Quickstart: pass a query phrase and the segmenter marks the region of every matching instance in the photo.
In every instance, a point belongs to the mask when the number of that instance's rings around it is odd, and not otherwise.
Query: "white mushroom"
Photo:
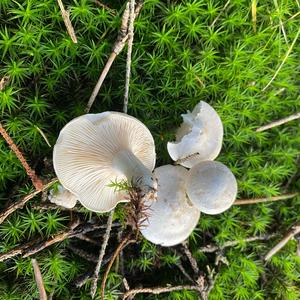
[[[61,185],[58,185],[58,186],[57,190],[51,189],[49,194],[48,196],[48,200],[49,198],[50,202],[60,206],[62,206],[66,208],[72,208],[75,206],[78,199],[75,195],[66,189]]]
[[[213,161],[205,161],[199,163],[191,168],[188,173],[186,188],[187,193],[190,200],[201,212],[212,215],[221,213],[228,209],[233,203],[237,194],[237,184],[235,176],[232,173],[226,166],[219,162]]]
[[[145,194],[149,193],[155,189],[155,183],[151,173],[155,164],[155,151],[153,138],[150,132],[145,125],[138,120],[123,113],[111,112],[106,112],[98,114],[89,114],[78,117],[67,124],[61,131],[58,139],[54,148],[53,158],[54,168],[59,180],[65,188],[69,190],[76,195],[83,206],[93,211],[100,212],[104,212],[112,210],[118,203],[126,201],[125,196],[125,192],[115,191],[114,187],[109,186],[114,181],[118,182],[127,179],[140,188]]]
[[[196,207],[191,204],[186,195],[185,188],[185,180],[188,171],[184,168],[180,166],[165,165],[155,169],[154,173],[158,181],[157,200],[151,202],[147,200],[145,204],[150,206],[148,219],[144,223],[141,228],[141,232],[145,238],[155,244],[158,244],[164,246],[172,246],[181,243],[190,235],[197,224],[200,216],[200,212]]]
[[[169,154],[174,161],[179,160],[181,165],[190,168],[201,161],[214,160],[220,152],[223,138],[223,126],[220,118],[216,111],[206,102],[202,101],[196,105],[192,112],[188,111],[188,114],[182,114],[183,122],[176,133],[176,142],[168,142],[167,146]]]

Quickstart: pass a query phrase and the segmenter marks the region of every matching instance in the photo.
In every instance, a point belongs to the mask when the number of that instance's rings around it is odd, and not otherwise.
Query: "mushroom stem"
[[[154,194],[157,188],[156,183],[150,170],[146,168],[144,164],[129,150],[122,150],[115,155],[113,159],[113,167],[127,177],[128,181],[132,182],[133,186],[140,189],[141,193],[146,196],[147,195],[149,196]]]

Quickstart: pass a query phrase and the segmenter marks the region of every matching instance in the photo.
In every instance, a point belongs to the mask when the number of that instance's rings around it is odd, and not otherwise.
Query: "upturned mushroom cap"
[[[231,171],[222,163],[214,161],[205,161],[199,163],[191,168],[188,173],[186,188],[187,193],[190,200],[201,212],[212,215],[221,213],[228,209],[233,203],[237,194],[237,182],[235,177]]]
[[[155,153],[154,142],[151,134],[145,125],[138,120],[125,114],[116,112],[105,112],[98,114],[87,114],[74,119],[67,124],[60,132],[58,139],[54,148],[53,159],[54,168],[59,180],[65,188],[69,190],[76,195],[83,206],[93,211],[100,212],[104,212],[112,210],[118,203],[126,201],[125,196],[125,192],[117,192],[113,187],[109,186],[113,182],[118,182],[127,178],[122,171],[126,166],[126,164],[120,166],[117,164],[123,162],[123,156],[128,160],[133,159],[141,165],[151,173],[155,164]],[[132,170],[134,171],[137,163]]]
[[[174,161],[181,160],[180,164],[186,167],[190,168],[201,161],[213,160],[217,157],[221,150],[223,135],[223,126],[220,118],[216,111],[206,102],[202,101],[196,105],[192,112],[188,111],[188,114],[182,114],[183,122],[176,133],[176,142],[168,142],[167,147],[169,154]]]
[[[78,199],[75,195],[66,189],[61,185],[58,185],[58,190],[56,191],[53,190],[55,189],[51,189],[49,194],[48,198],[50,201],[50,202],[60,206],[62,206],[66,208],[72,208],[75,206]]]
[[[158,181],[157,201],[146,201],[145,204],[150,206],[149,216],[142,226],[141,231],[142,235],[148,240],[155,244],[158,244],[164,246],[172,246],[181,243],[190,235],[197,224],[200,216],[200,211],[190,203],[186,195],[185,188],[185,180],[188,171],[184,168],[180,166],[165,165],[155,169],[154,173]]]

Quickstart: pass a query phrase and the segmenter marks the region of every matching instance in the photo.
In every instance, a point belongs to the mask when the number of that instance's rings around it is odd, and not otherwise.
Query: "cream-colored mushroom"
[[[220,118],[216,111],[206,102],[202,101],[196,105],[192,112],[188,111],[188,114],[182,114],[183,122],[176,133],[176,142],[168,142],[167,146],[169,154],[174,161],[179,160],[180,164],[186,167],[190,168],[201,161],[214,160],[220,152],[223,138],[223,126]]]
[[[115,191],[114,187],[108,186],[114,181],[118,182],[126,179],[139,187],[145,195],[153,192],[155,188],[155,180],[153,180],[152,171],[155,164],[155,150],[153,138],[150,132],[145,125],[135,118],[122,113],[112,112],[106,112],[98,114],[89,114],[78,117],[67,124],[60,132],[58,139],[54,148],[53,159],[54,168],[59,180],[64,187],[76,195],[83,206],[93,211],[100,212],[104,212],[112,210],[118,203],[126,201],[125,196],[125,192]]]
[[[212,215],[221,213],[231,207],[237,195],[237,181],[231,170],[221,163],[216,161],[205,161],[199,163],[191,168],[188,173],[186,184],[186,190],[190,200],[201,212]]]
[[[50,202],[60,206],[62,206],[66,208],[72,208],[75,206],[78,199],[75,195],[66,189],[61,185],[58,185],[58,186],[57,190],[51,189],[49,194],[48,196],[48,200],[49,198]]]
[[[172,246],[181,243],[190,235],[197,224],[200,216],[200,212],[196,207],[191,204],[186,195],[185,188],[185,180],[187,176],[187,170],[180,166],[165,165],[155,169],[154,173],[158,181],[157,201],[147,201],[144,203],[150,207],[148,214],[149,216],[142,226],[141,231],[142,235],[148,240],[155,244],[158,244],[164,246]]]

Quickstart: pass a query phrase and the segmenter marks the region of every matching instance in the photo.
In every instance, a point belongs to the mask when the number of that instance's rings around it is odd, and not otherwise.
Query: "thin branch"
[[[138,294],[144,293],[153,294],[157,295],[163,293],[169,293],[174,291],[187,290],[193,290],[198,292],[201,293],[201,289],[197,286],[193,285],[180,285],[176,286],[157,287],[149,288],[142,288],[132,289],[128,291],[124,294],[122,299],[124,300],[128,298],[130,296],[134,296]]]
[[[198,156],[199,155],[198,151],[197,153],[194,153],[187,156],[183,158],[181,158],[175,161],[174,164],[177,165],[182,164],[182,163],[194,158]]]
[[[222,250],[225,248],[229,247],[233,247],[240,244],[241,242],[248,243],[246,242],[263,241],[268,240],[277,236],[278,236],[278,233],[271,233],[273,234],[268,234],[246,238],[242,240],[227,241],[222,245],[216,245],[212,244],[201,247],[197,250],[200,252],[209,253],[211,253]]]
[[[256,132],[261,132],[267,130],[271,128],[276,127],[291,121],[300,118],[300,112],[298,112],[289,116],[272,122],[266,125],[260,127],[256,129]]]
[[[291,45],[286,53],[284,58],[283,60],[276,71],[274,75],[268,83],[262,90],[263,91],[265,91],[271,84],[274,81],[281,69],[288,58],[298,38],[300,33],[300,29],[299,29]]]
[[[31,169],[31,168],[26,161],[26,160],[21,152],[12,139],[7,132],[3,127],[1,123],[0,124],[0,133],[3,137],[11,149],[15,154],[19,160],[26,171],[27,175],[30,177],[33,184],[37,191],[38,190],[42,190],[43,186],[43,184],[41,180],[38,177],[33,169]]]
[[[40,299],[41,300],[47,300],[47,296],[44,285],[42,276],[38,263],[36,259],[31,259],[32,265],[34,270],[35,280],[39,291]]]
[[[64,6],[62,2],[62,0],[57,0],[58,4],[60,8],[63,19],[68,33],[74,43],[77,43],[77,37],[76,37],[74,29],[70,20],[69,11],[65,10]]]
[[[90,292],[92,299],[94,299],[96,292],[99,274],[105,252],[108,242],[109,239],[112,226],[113,217],[114,213],[114,211],[113,209],[110,213],[107,223],[107,226],[105,234],[103,238],[103,242],[100,250],[97,264],[94,272],[94,276]]]
[[[116,15],[116,11],[115,10],[111,8],[107,5],[97,0],[94,0],[94,3],[100,7],[106,9],[108,11],[114,16]]]
[[[20,200],[14,203],[9,206],[3,211],[0,214],[0,224],[3,223],[3,222],[7,217],[18,209],[21,208],[30,200],[43,191],[47,190],[50,187],[56,182],[57,182],[57,179],[55,178],[48,183],[43,186],[41,190],[38,190],[26,196]]]
[[[287,244],[290,239],[291,239],[300,232],[300,222],[298,222],[286,233],[282,240],[273,247],[266,255],[264,259],[264,260],[268,260],[282,248]]]
[[[132,51],[133,46],[134,30],[134,16],[135,0],[130,0],[129,3],[129,15],[128,36],[128,48],[127,52],[126,69],[125,83],[124,104],[123,109],[124,113],[127,113],[128,104],[129,88],[131,71]]]
[[[105,288],[107,279],[112,266],[115,260],[118,256],[121,250],[131,243],[133,243],[137,241],[134,239],[130,239],[130,237],[128,236],[123,239],[123,240],[118,246],[115,251],[109,263],[104,275],[101,287],[101,296],[102,300],[104,300],[105,292]]]
[[[195,274],[195,275],[199,275],[200,271],[196,260],[193,256],[191,252],[188,247],[186,242],[182,243],[182,244],[184,252],[188,259]]]
[[[181,272],[189,281],[194,282],[194,281],[184,268],[181,262],[179,262],[181,261],[177,262],[176,266],[178,267]]]
[[[128,39],[128,31],[129,9],[129,2],[128,2],[124,11],[122,19],[122,24],[116,41],[113,47],[111,55],[110,55],[106,64],[90,97],[87,105],[85,111],[89,113],[91,106],[92,106],[107,75],[110,69],[112,64],[117,56],[123,49]],[[136,18],[140,11],[142,6],[142,2],[140,1],[139,1],[136,6],[135,11],[135,18]]]
[[[236,200],[233,205],[243,205],[254,204],[258,203],[271,202],[283,200],[290,199],[295,197],[299,195],[299,192],[295,192],[295,193],[284,194],[282,195],[271,197],[258,198],[250,199],[244,199]]]
[[[15,248],[5,253],[0,254],[0,262],[14,257],[18,255],[22,255],[22,257],[28,257],[39,252],[52,245],[56,243],[64,241],[66,239],[71,238],[97,230],[106,228],[106,225],[90,224],[91,223],[85,224],[78,224],[77,222],[73,222],[73,224],[66,230],[58,233],[52,236],[52,237],[45,241],[35,240],[37,241],[31,241]]]
[[[98,257],[95,255],[83,250],[78,248],[71,245],[68,245],[68,249],[69,249],[75,254],[79,256],[87,261],[94,262],[92,263],[97,263],[98,261]]]
[[[228,0],[225,4],[221,11],[220,12],[209,27],[211,29],[215,24],[226,9],[230,3],[230,0]]]

